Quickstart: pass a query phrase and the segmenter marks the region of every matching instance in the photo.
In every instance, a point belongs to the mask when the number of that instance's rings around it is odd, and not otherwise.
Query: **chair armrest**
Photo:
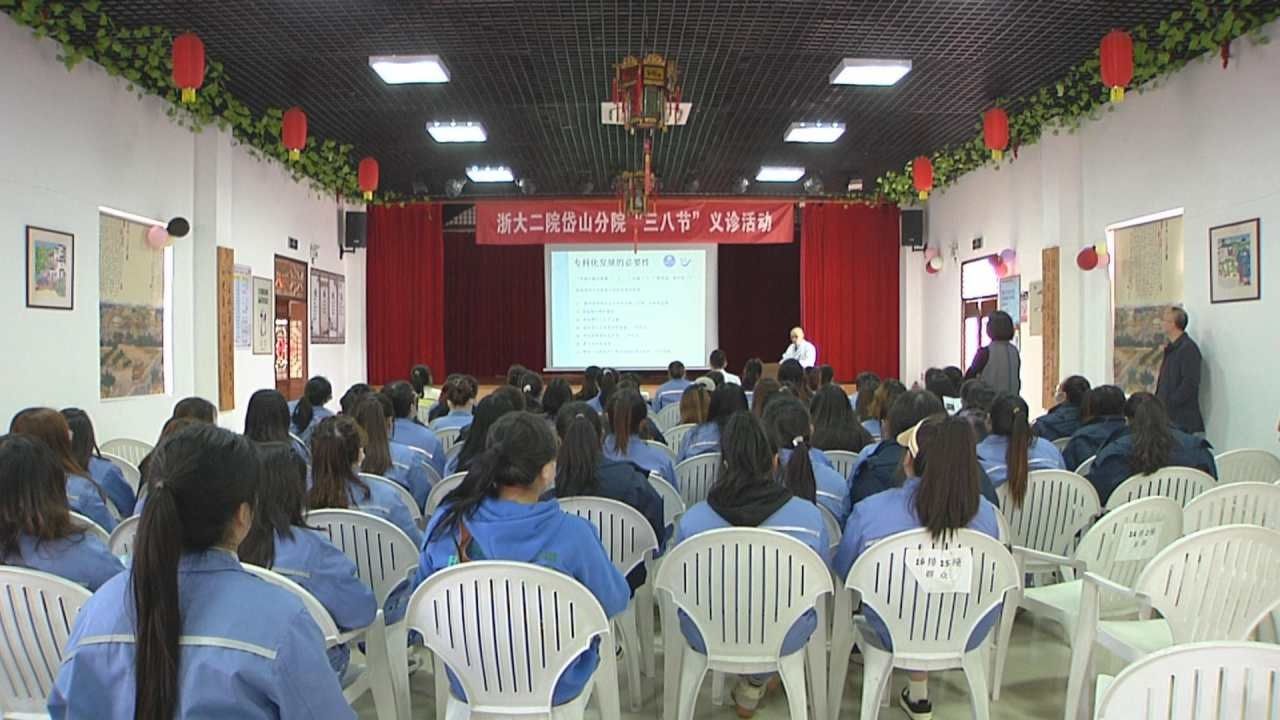
[[[1013,546],[1013,554],[1019,559],[1025,561],[1031,561],[1068,567],[1084,573],[1087,569],[1086,564],[1079,560],[1019,546]]]
[[[1144,605],[1149,602],[1149,598],[1144,594],[1133,589],[1110,580],[1100,575],[1085,571],[1082,578],[1086,584],[1094,586],[1097,590],[1126,597]]]

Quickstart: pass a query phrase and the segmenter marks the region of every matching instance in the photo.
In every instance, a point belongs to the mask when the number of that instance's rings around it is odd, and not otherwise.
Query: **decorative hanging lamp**
[[[1100,46],[1100,71],[1103,84],[1110,89],[1110,100],[1114,103],[1123,102],[1127,85],[1132,81],[1134,69],[1134,56],[1132,40],[1128,32],[1119,29],[1110,31],[1102,40]]]
[[[917,156],[912,163],[912,177],[914,186],[917,191],[920,200],[927,200],[929,194],[933,188],[934,181],[933,172],[933,167],[930,159],[925,156]]]
[[[652,53],[641,59],[629,55],[615,66],[615,74],[612,87],[612,99],[618,106],[621,122],[633,133],[638,129],[667,129],[667,117],[670,106],[679,104],[681,95],[676,65],[659,54]]]
[[[206,71],[205,48],[199,36],[192,32],[186,32],[175,37],[172,43],[172,78],[174,85],[180,89],[182,104],[191,104],[196,101],[198,89],[203,85]]]
[[[307,135],[307,117],[304,111],[298,107],[292,107],[283,114],[281,131],[282,143],[289,152],[289,159],[294,162],[300,159],[301,151],[305,148]]]
[[[1002,160],[1004,152],[1009,146],[1009,122],[1007,113],[1004,109],[996,107],[988,110],[983,114],[983,134],[986,147],[990,150],[993,160],[998,162]]]
[[[359,162],[358,169],[358,183],[366,202],[372,201],[374,193],[378,189],[380,172],[379,163],[375,158],[369,157],[365,157]]]

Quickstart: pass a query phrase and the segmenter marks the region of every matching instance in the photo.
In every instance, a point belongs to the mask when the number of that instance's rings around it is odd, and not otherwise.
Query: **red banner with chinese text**
[[[558,243],[709,243],[732,244],[786,244],[794,241],[794,206],[786,200],[658,199],[654,212],[638,217],[629,217],[618,209],[618,201],[609,199],[481,201],[476,204],[476,242],[480,245],[536,245]]]

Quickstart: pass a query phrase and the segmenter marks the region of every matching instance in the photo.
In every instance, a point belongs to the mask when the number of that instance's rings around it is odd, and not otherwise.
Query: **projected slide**
[[[709,354],[718,345],[715,273],[716,251],[713,245],[642,246],[637,253],[632,246],[546,245],[547,337],[548,370],[577,369],[592,365],[622,369],[664,369],[671,360],[679,360],[691,367],[705,366]]]

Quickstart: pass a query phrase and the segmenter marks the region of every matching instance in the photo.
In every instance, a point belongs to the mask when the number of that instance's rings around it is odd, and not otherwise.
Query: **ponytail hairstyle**
[[[1064,379],[1060,385],[1060,389],[1066,398],[1066,404],[1080,408],[1085,401],[1087,395],[1091,389],[1089,381],[1082,376],[1074,375]]]
[[[475,397],[471,386],[465,375],[450,375],[442,387],[442,395],[445,400],[450,411],[463,408],[469,404]]]
[[[241,561],[270,569],[274,564],[276,535],[292,540],[294,528],[305,528],[304,507],[306,496],[307,465],[290,443],[257,443],[257,450],[260,466],[252,526],[238,551]]]
[[[925,384],[925,389],[935,394],[940,398],[945,397],[959,397],[959,388],[954,386],[949,376],[942,369],[934,367],[927,370],[924,376]]]
[[[169,419],[162,428],[161,432],[157,441],[157,447],[169,437],[189,427],[200,424],[211,424],[189,416],[184,417],[174,417]],[[142,459],[138,466],[141,476],[141,484],[150,487],[149,480],[150,476],[149,471],[150,464],[155,451],[153,450]]]
[[[962,418],[948,416],[943,412],[929,417],[917,428],[916,439],[917,451],[911,459],[913,474],[921,479],[914,498],[915,510],[922,526],[927,529],[934,540],[942,540],[959,529],[965,528],[977,513],[980,506],[982,472],[977,460],[974,434],[969,423]]]
[[[111,504],[103,490],[89,472],[76,461],[72,453],[71,431],[67,421],[61,413],[49,408],[38,407],[21,410],[11,421],[10,432],[30,435],[44,443],[53,453],[62,470],[67,476],[76,475],[83,477],[93,486],[104,503],[111,507]]]
[[[872,436],[857,420],[847,395],[838,384],[833,383],[820,389],[812,399],[809,407],[813,422],[814,430],[811,440],[814,446],[822,450],[842,450],[856,453],[873,442]]]
[[[527,368],[521,364],[516,363],[509,366],[506,377],[506,385],[519,388],[521,386],[524,373],[527,372]]]
[[[525,407],[532,412],[541,412],[541,398],[543,394],[543,379],[541,375],[532,371],[526,371],[520,378],[520,389],[525,396]]]
[[[311,437],[312,485],[307,497],[307,504],[310,509],[322,509],[326,508],[347,509],[351,506],[351,486],[357,488],[361,493],[362,499],[368,499],[371,492],[369,486],[358,476],[355,469],[366,441],[363,431],[353,418],[342,416],[335,416],[322,420]]]
[[[859,422],[875,418],[871,411],[876,392],[881,383],[879,376],[870,372],[863,372],[858,375],[856,380],[857,396],[854,411]]]
[[[784,483],[796,497],[816,503],[816,479],[810,454],[812,425],[809,412],[799,399],[780,396],[765,408],[764,423],[777,450],[792,450],[783,473]]]
[[[821,386],[819,368],[815,367],[809,367],[805,369],[805,381],[803,385],[804,389],[808,391],[809,395],[816,391]],[[808,397],[803,398],[807,401]]]
[[[775,379],[769,378],[762,378],[757,382],[754,390],[752,396],[750,412],[758,418],[762,418],[765,410],[770,401],[781,392],[782,388],[781,384]]]
[[[623,455],[628,453],[632,437],[639,435],[641,422],[647,417],[648,411],[646,403],[638,390],[629,387],[623,389],[617,393],[609,415],[617,452]]]
[[[361,472],[385,476],[393,465],[387,428],[389,417],[382,402],[375,396],[366,396],[355,407],[353,417],[363,431],[366,439],[364,460],[361,464]]]
[[[354,413],[356,405],[366,396],[373,393],[373,389],[368,383],[355,383],[344,394],[340,400],[341,412],[345,415],[350,415]]]
[[[819,380],[819,387],[824,387],[833,384],[834,380],[834,369],[831,365],[825,364],[820,366],[818,370]]]
[[[71,431],[71,455],[77,464],[87,470],[90,468],[90,460],[95,457],[101,458],[101,453],[96,440],[95,432],[91,419],[84,410],[77,408],[65,408],[61,412]]]
[[[718,389],[726,383],[723,371],[717,370],[713,370],[704,375],[713,382],[714,388]]]
[[[252,444],[244,437],[205,423],[179,430],[158,447],[153,457],[152,486],[138,526],[130,578],[135,619],[135,719],[174,718],[180,704],[179,667],[179,640],[183,630],[178,582],[179,563],[183,552],[203,552],[227,541],[236,516],[246,504],[253,505],[260,463]]]
[[[871,419],[875,419],[883,422],[888,419],[891,410],[898,398],[907,393],[907,387],[897,379],[890,378],[885,380],[877,386],[869,410]],[[904,431],[916,423],[900,428],[895,428],[894,432]],[[890,436],[882,429],[881,436],[886,438]]]
[[[1113,385],[1104,385],[1091,389],[1087,395],[1082,410],[1082,420],[1087,423],[1099,418],[1112,417],[1120,417],[1125,416],[1126,400],[1123,389]]]
[[[538,481],[544,467],[556,459],[556,438],[545,420],[531,413],[514,412],[504,415],[494,423],[487,436],[474,438],[478,445],[487,445],[486,449],[475,457],[462,483],[444,498],[441,511],[443,515],[432,531],[429,541],[451,534],[473,514],[484,499],[497,497],[502,487],[527,487]],[[460,557],[465,553],[465,548],[460,547]]]
[[[763,374],[763,361],[759,358],[751,358],[746,361],[744,366],[742,378],[742,386],[745,392],[753,392],[757,384],[760,380]]]
[[[1010,498],[1015,508],[1021,508],[1027,490],[1029,466],[1029,454],[1033,439],[1028,417],[1029,410],[1026,402],[1016,395],[1001,393],[992,402],[990,417],[992,434],[1009,438],[1006,453],[1007,481],[1009,486]]]
[[[680,424],[700,424],[706,421],[708,414],[710,399],[710,393],[704,386],[698,383],[692,383],[682,392],[680,402]]]
[[[465,439],[457,457],[457,471],[469,471],[472,463],[486,449],[485,444],[491,427],[506,414],[517,412],[523,409],[515,402],[523,400],[523,394],[511,386],[504,386],[482,399],[474,408],[472,422],[465,430]]]
[[[590,496],[599,494],[599,482],[596,474],[602,458],[601,447],[603,428],[599,414],[587,403],[576,402],[565,405],[556,417],[556,430],[561,440],[557,460],[556,493],[558,497]]]
[[[606,414],[610,413],[611,404],[619,388],[619,374],[614,368],[606,368],[601,371],[599,382],[599,398],[600,406]]]
[[[722,433],[730,418],[737,412],[750,412],[745,393],[740,386],[733,384],[726,384],[717,388],[711,395],[708,410],[707,422],[715,424]]]
[[[286,399],[281,393],[273,389],[261,389],[252,394],[247,406],[245,418],[244,435],[253,442],[288,442],[290,438],[290,415]],[[310,422],[310,414],[306,424],[298,427],[304,430]],[[296,410],[292,417],[298,418]],[[305,400],[299,400],[300,407]]]
[[[38,542],[61,539],[82,531],[71,518],[66,492],[65,474],[52,450],[36,438],[22,434],[0,435],[0,559],[21,553],[19,540],[25,534]]]
[[[314,417],[314,408],[323,406],[332,399],[332,387],[329,381],[321,376],[314,376],[306,383],[303,395],[296,404],[292,416],[293,425],[300,431],[305,431],[310,425]]]
[[[427,388],[433,384],[433,377],[431,369],[427,365],[420,364],[415,366],[411,369],[410,376],[410,382],[419,397],[423,397]]]
[[[1175,445],[1175,439],[1171,430],[1171,422],[1162,401],[1150,392],[1138,392],[1130,396],[1125,406],[1125,413],[1132,437],[1133,447],[1129,460],[1131,471],[1136,474],[1149,474],[1169,465]]]
[[[597,366],[589,366],[585,369],[583,382],[581,390],[574,396],[574,400],[589,401],[595,398],[600,393],[599,384],[601,369]]]
[[[566,379],[558,377],[552,379],[547,385],[542,397],[542,407],[545,414],[554,419],[565,405],[573,401],[573,390]]]
[[[740,496],[751,487],[763,483],[774,483],[773,462],[776,449],[770,441],[761,421],[749,412],[734,413],[725,425],[721,438],[722,468],[719,476],[709,493],[726,499]]]
[[[201,397],[189,397],[181,400],[175,405],[172,415],[172,419],[187,418],[192,418],[208,424],[216,424],[217,410],[213,403]]]

